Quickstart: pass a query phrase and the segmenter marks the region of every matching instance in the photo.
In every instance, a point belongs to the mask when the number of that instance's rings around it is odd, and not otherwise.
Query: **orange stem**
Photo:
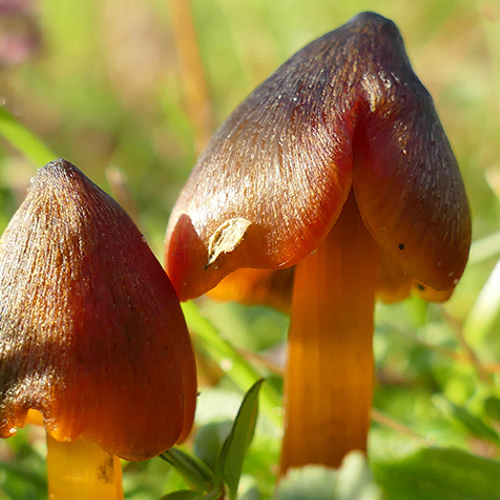
[[[361,220],[355,198],[352,191],[338,220],[326,239],[315,252],[296,265],[292,304],[292,315],[288,345],[288,362],[285,375],[285,428],[280,467],[282,474],[290,467],[314,463],[337,468],[346,454],[353,449],[366,450],[373,390],[373,355],[372,348],[374,297],[379,255],[377,246]]]
[[[49,490],[49,500],[123,500],[124,496],[122,486],[122,472],[120,460],[104,451],[96,444],[79,440],[70,443],[58,441],[47,433],[47,459]]]

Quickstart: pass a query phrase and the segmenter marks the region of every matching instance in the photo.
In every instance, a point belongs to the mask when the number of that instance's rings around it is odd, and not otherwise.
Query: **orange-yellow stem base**
[[[118,458],[107,453],[95,444],[78,440],[72,443],[60,442],[47,434],[47,445],[48,451],[47,458],[49,489],[49,500],[123,500],[122,477],[121,465]]]
[[[280,467],[282,474],[291,467],[314,463],[338,468],[345,454],[354,449],[365,451],[369,426],[373,387],[373,355],[372,348],[374,297],[379,255],[377,246],[361,220],[353,193],[351,193],[333,229],[317,251],[298,264],[295,272],[287,368],[285,375],[285,428]]]

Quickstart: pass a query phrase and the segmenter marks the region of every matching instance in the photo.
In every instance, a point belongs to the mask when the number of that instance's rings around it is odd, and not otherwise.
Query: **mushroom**
[[[187,437],[193,422],[196,396],[196,377],[193,353],[187,329],[177,296],[165,272],[140,233],[123,209],[73,165],[61,159],[45,165],[33,180],[28,196],[10,222],[0,241],[0,436],[7,439],[26,423],[28,414],[42,415],[47,435],[50,498],[123,498],[119,457],[131,461],[144,460],[159,454]]]
[[[286,62],[242,102],[219,129],[197,163],[177,201],[167,229],[165,259],[167,272],[181,300],[191,299],[209,291],[225,277],[235,291],[241,274],[246,281],[238,293],[251,303],[255,283],[260,285],[260,292],[287,308],[285,280],[293,281],[287,367],[285,374],[285,424],[280,467],[282,473],[292,466],[313,463],[336,467],[351,449],[365,450],[373,388],[373,311],[377,289],[388,301],[404,298],[411,289],[431,300],[447,299],[460,278],[467,260],[471,234],[469,207],[457,163],[430,96],[413,71],[396,24],[378,14],[365,12],[306,46]],[[275,284],[265,294],[265,282]]]

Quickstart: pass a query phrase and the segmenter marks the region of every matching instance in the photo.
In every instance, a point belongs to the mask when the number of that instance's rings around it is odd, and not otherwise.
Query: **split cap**
[[[174,290],[161,266],[124,210],[71,163],[61,160],[46,164],[33,180],[28,196],[12,219],[0,241],[0,436],[8,437],[25,424],[28,409],[36,409],[42,414],[47,432],[60,441],[72,441],[78,438],[94,442],[110,454],[129,460],[147,459],[162,452],[187,436],[193,422],[196,394],[196,378],[193,354],[185,322]]]
[[[432,99],[411,68],[400,33],[393,22],[373,13],[367,12],[358,15],[341,27],[310,43],[287,61],[240,104],[218,131],[196,165],[174,208],[167,231],[165,258],[168,273],[181,299],[185,300],[206,293],[230,273],[240,268],[282,269],[293,266],[316,249],[333,227],[349,194],[353,189],[362,220],[381,249],[383,268],[390,271],[379,278],[387,300],[405,297],[410,287],[430,288],[430,298],[447,298],[458,281],[467,262],[471,230],[468,202],[454,155],[436,112]]]

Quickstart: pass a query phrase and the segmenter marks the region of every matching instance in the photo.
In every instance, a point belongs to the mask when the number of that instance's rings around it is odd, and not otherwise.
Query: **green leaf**
[[[337,471],[333,469],[329,469],[325,467],[311,465],[300,468],[291,469],[283,479],[279,482],[276,493],[276,500],[333,500],[334,490],[337,480]]]
[[[190,490],[182,490],[167,494],[161,497],[160,500],[215,500],[219,498],[222,494],[221,490],[217,489],[205,494],[201,494],[197,492]]]
[[[171,448],[159,456],[175,468],[176,468],[190,486],[194,489],[201,492],[210,491],[214,486],[214,473],[200,460],[189,455],[177,448]]]
[[[228,486],[231,500],[235,499],[242,470],[245,454],[252,440],[254,434],[258,412],[258,400],[259,390],[264,380],[260,379],[249,389],[244,398],[237,415],[229,435],[224,442],[221,452],[219,462],[219,470]]]
[[[487,415],[498,422],[500,422],[500,399],[493,396],[489,396],[484,402],[484,409]]]
[[[371,463],[375,478],[384,491],[386,500],[495,500],[499,498],[500,486],[500,462],[478,457],[457,449],[444,449],[424,448],[412,455],[386,463]]]
[[[276,500],[381,500],[381,492],[378,486],[374,482],[365,458],[361,452],[355,451],[347,455],[339,469],[331,469],[320,466],[308,466],[297,469],[291,469],[285,477],[280,482],[276,492]]]
[[[434,396],[433,401],[437,407],[451,418],[456,420],[462,424],[466,429],[474,435],[479,438],[496,444],[500,444],[500,437],[496,431],[477,416],[472,414],[466,409],[455,404],[440,396]]]
[[[342,465],[338,472],[337,482],[334,496],[335,500],[380,500],[382,497],[380,489],[373,480],[372,474],[365,457],[360,451],[353,451],[344,458]]]
[[[194,445],[194,450],[196,455],[214,471],[217,467],[220,454],[223,444],[230,432],[233,423],[232,419],[220,422],[212,422],[200,428],[196,434]]]
[[[159,500],[195,500],[199,499],[204,498],[200,493],[190,490],[181,490],[162,496]]]
[[[0,134],[4,136],[11,144],[25,155],[39,167],[57,158],[57,156],[44,144],[42,140],[26,128],[2,106],[0,106]]]

